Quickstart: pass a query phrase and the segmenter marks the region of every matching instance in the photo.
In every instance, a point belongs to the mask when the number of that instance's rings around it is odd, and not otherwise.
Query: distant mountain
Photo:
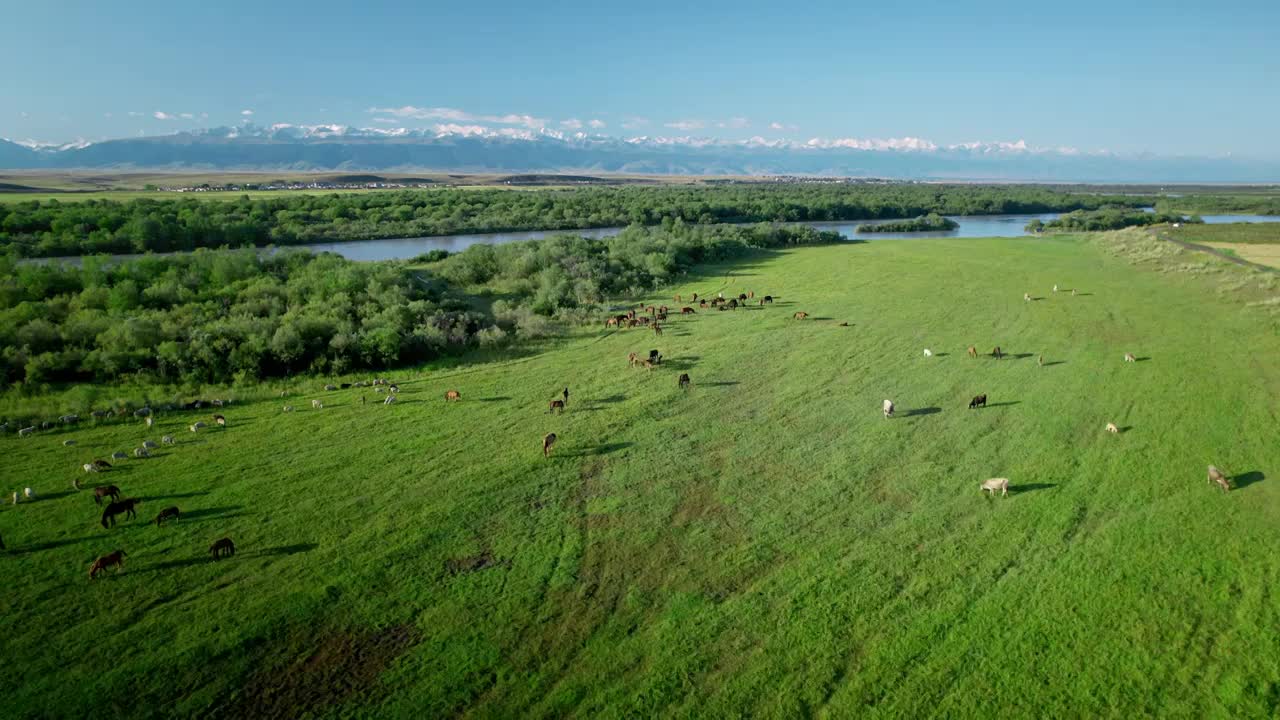
[[[614,137],[521,129],[438,131],[337,126],[249,125],[207,129],[170,135],[51,146],[28,146],[0,139],[0,169],[294,170],[359,171],[558,172],[726,175],[809,175],[951,180],[1129,182],[1280,182],[1280,161],[1081,152],[1069,149],[1035,149],[1020,143],[973,143],[945,146],[914,138],[887,140],[836,139],[801,142],[755,138],[743,142],[689,137]]]

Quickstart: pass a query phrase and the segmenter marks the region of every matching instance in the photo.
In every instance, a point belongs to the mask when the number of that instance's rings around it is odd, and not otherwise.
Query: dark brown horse
[[[1000,347],[996,346],[991,353],[997,360],[1002,359],[1003,355]]]
[[[94,488],[94,494],[95,504],[101,505],[102,498],[106,497],[110,497],[112,501],[119,500],[120,495],[120,491],[118,487],[113,485],[99,486]]]
[[[762,302],[766,304],[772,304],[774,301],[774,297],[770,295],[765,295]]]
[[[141,501],[136,498],[129,498],[109,503],[103,513],[101,523],[104,528],[114,527],[117,515],[124,514],[127,518],[136,518],[136,513],[135,508]]]
[[[688,389],[691,381],[689,375],[686,373],[682,373],[679,377],[678,382],[678,386],[682,389]]]
[[[693,307],[682,307],[681,312],[682,315],[695,314],[696,312]]]
[[[156,525],[159,526],[166,520],[173,519],[180,519],[180,512],[179,508],[175,506],[171,506],[162,510],[156,518]]]
[[[969,404],[969,409],[974,409],[980,407],[985,407],[987,403],[987,394],[981,394],[972,398],[971,402]]]
[[[225,557],[229,557],[235,555],[235,546],[230,538],[225,537],[216,541],[210,548],[210,553],[215,561]]]
[[[553,413],[558,411],[562,414],[565,408],[565,404],[563,400],[552,400],[549,404],[549,413]]]
[[[91,580],[95,579],[98,573],[103,572],[109,567],[114,566],[118,569],[123,569],[124,559],[128,554],[122,550],[118,550],[100,557],[96,560],[92,564],[89,570],[89,576]]]
[[[543,448],[544,458],[548,457],[551,450],[557,440],[557,435],[554,433],[550,433],[544,436],[542,450]]]

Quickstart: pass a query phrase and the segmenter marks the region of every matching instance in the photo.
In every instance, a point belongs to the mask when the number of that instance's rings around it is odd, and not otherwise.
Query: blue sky
[[[923,138],[939,144],[1024,140],[1032,147],[1280,158],[1280,2],[1094,2],[730,3],[708,2],[324,2],[78,2],[5,0],[0,12],[0,137],[51,141],[162,134],[184,129],[251,122],[425,128],[444,125],[555,129],[621,135],[692,135],[725,138]]]

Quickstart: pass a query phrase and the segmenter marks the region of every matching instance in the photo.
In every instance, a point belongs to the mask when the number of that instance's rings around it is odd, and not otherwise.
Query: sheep
[[[60,416],[59,420],[65,424],[73,424],[79,422],[79,415],[69,414],[67,415]]]
[[[76,444],[76,440],[64,440],[62,444],[67,447],[73,446]]]
[[[213,416],[215,423],[221,427],[226,427],[226,418],[222,415],[218,414]]]
[[[149,458],[150,454],[148,449],[143,447],[139,447],[134,449],[134,454],[136,458]]]
[[[1131,353],[1124,353],[1124,362],[1136,362],[1136,357]]]
[[[92,463],[86,463],[82,465],[84,472],[89,473],[94,473],[99,472],[98,467]]]
[[[322,409],[324,404],[319,400],[312,400],[311,405],[313,409]]]
[[[198,421],[190,426],[190,431],[194,433],[203,428],[207,427],[206,423],[202,421]]]
[[[283,407],[283,412],[288,413],[293,411],[294,410],[293,406],[287,405]]]
[[[24,497],[29,500],[35,499],[35,494],[34,490],[30,487],[26,487],[24,490]]]
[[[280,393],[279,397],[282,398],[286,397],[287,393],[287,391],[285,390],[281,390]]]
[[[19,429],[18,434],[19,437],[29,437],[35,432],[36,428],[35,426],[31,426]]]
[[[397,396],[393,395],[388,395],[383,402],[384,405],[394,404],[397,400]]]
[[[1212,465],[1208,465],[1208,480],[1209,484],[1215,483],[1221,488],[1223,492],[1228,492],[1231,488],[1229,479],[1217,468]]]
[[[927,358],[934,356],[930,349],[926,348],[923,351],[923,356]]]
[[[1077,295],[1077,293],[1076,289],[1073,288],[1071,291],[1071,294],[1073,297]]]
[[[153,427],[154,422],[154,418],[150,416],[146,416],[145,421],[146,427],[149,428]]]
[[[117,451],[112,454],[111,458],[114,460],[124,460],[128,458],[128,456],[125,452],[121,451]]]
[[[1031,297],[1029,293],[1024,293],[1024,301],[1029,302],[1031,301]]]
[[[338,389],[336,385],[331,384],[327,384],[323,387],[325,391],[335,391]]]
[[[1059,286],[1056,284],[1054,284],[1052,290],[1053,293],[1057,293],[1059,290]]]
[[[393,384],[394,385],[390,385],[388,389],[391,394],[394,394],[398,393],[398,386]]]
[[[1106,431],[1110,433],[1119,433],[1119,428],[1113,423],[1108,422],[1105,427]]]
[[[103,419],[108,417],[108,412],[99,410],[91,412],[91,417],[95,419]]]
[[[887,419],[893,416],[894,410],[894,403],[890,400],[887,399],[883,401],[882,407],[884,416]]]
[[[166,435],[162,437],[162,443],[166,445],[172,445],[176,444],[175,438],[171,435]]]
[[[1002,497],[1007,496],[1008,486],[1009,481],[1008,478],[993,478],[985,481],[981,484],[981,491],[987,491],[991,492],[993,496],[998,489],[1001,493]]]
[[[144,440],[143,444],[142,444],[144,448],[149,449],[154,449],[158,447],[158,445],[156,442],[149,440]]]

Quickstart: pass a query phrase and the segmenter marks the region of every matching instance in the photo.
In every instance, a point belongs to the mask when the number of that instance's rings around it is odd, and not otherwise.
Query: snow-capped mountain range
[[[619,137],[551,129],[454,124],[437,125],[430,128],[362,128],[340,125],[245,124],[157,136],[56,144],[0,140],[0,169],[309,170],[343,170],[497,172],[559,171],[648,174],[747,175],[793,174],[884,178],[1112,182],[1280,182],[1280,161],[1219,157],[1162,156],[1030,147],[1024,142],[977,142],[943,145],[919,138],[814,138],[803,141],[757,137],[737,141],[693,136],[651,136]]]

